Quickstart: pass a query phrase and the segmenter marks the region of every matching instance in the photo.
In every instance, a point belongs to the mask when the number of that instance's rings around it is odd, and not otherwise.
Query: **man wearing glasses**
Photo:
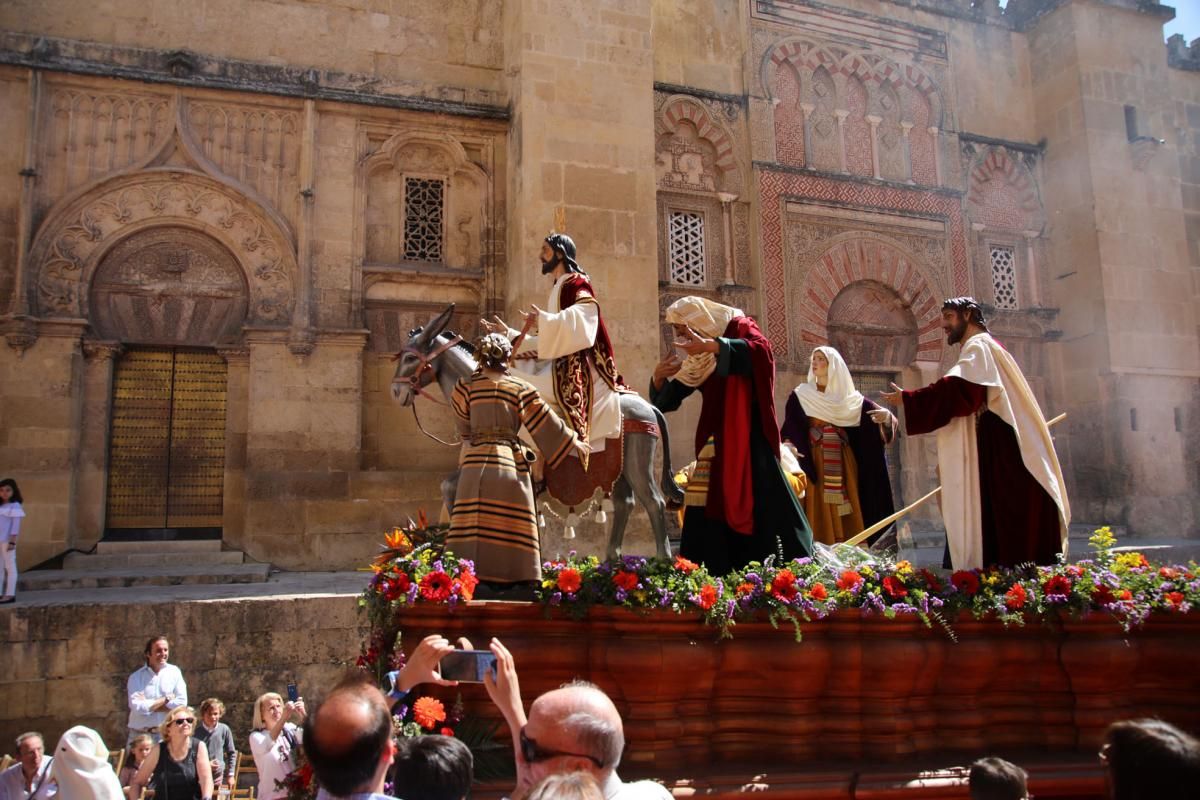
[[[129,676],[127,683],[129,706],[128,741],[141,734],[149,735],[156,744],[161,740],[159,727],[170,710],[188,705],[187,687],[179,668],[168,663],[169,643],[165,636],[157,636],[148,641],[144,652],[145,664]]]
[[[490,696],[504,717],[512,733],[518,774],[512,800],[522,800],[533,787],[550,775],[583,771],[592,775],[600,786],[606,800],[671,800],[672,796],[663,786],[652,781],[622,782],[617,772],[625,744],[622,721],[611,699],[594,684],[576,681],[539,696],[525,715],[512,654],[494,638],[489,646],[497,661],[496,674],[485,673],[484,682]],[[463,640],[464,646],[470,649],[470,643]]]

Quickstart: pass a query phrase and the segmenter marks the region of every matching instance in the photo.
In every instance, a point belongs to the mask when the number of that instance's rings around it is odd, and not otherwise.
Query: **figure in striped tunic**
[[[458,556],[473,560],[477,576],[484,582],[508,585],[541,580],[541,562],[536,508],[529,467],[535,455],[517,440],[521,426],[527,430],[546,460],[545,467],[551,471],[574,450],[583,455],[588,448],[551,409],[530,384],[508,372],[507,365],[513,347],[505,336],[491,333],[483,338],[478,353],[480,367],[471,376],[459,380],[451,397],[463,445],[460,457],[460,471],[446,547]]]

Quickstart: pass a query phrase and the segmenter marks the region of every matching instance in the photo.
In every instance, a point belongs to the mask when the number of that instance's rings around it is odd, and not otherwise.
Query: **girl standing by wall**
[[[6,478],[0,481],[0,558],[5,576],[3,595],[0,599],[0,603],[11,603],[15,601],[15,595],[17,579],[16,550],[21,521],[25,514],[22,507],[23,498],[14,480]]]

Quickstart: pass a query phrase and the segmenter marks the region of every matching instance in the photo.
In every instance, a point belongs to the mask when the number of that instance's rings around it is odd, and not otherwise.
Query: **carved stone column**
[[[871,140],[871,150],[873,173],[874,179],[880,179],[881,175],[880,170],[880,166],[878,136],[878,126],[882,121],[882,117],[874,115],[867,115],[865,118],[869,124],[871,129],[870,142]]]
[[[910,122],[901,122],[902,131],[904,146],[904,155],[906,171],[908,176],[907,183],[914,184],[913,174],[910,133],[914,125]]]
[[[808,166],[811,162],[811,126],[810,121],[812,113],[816,108],[814,104],[806,103],[801,103],[800,106],[803,116],[804,162],[804,166]]]
[[[124,350],[119,341],[85,340],[81,344],[83,356],[82,394],[75,496],[72,506],[72,516],[68,546],[87,550],[104,535],[106,521],[109,437],[111,421],[114,363]]]
[[[312,311],[312,250],[311,237],[313,210],[314,156],[317,120],[317,114],[314,101],[309,99],[305,101],[304,134],[301,146],[300,175],[302,203],[297,230],[297,261],[298,271],[291,333],[288,348],[293,355],[302,356],[310,354],[314,347]]]
[[[1041,306],[1041,289],[1040,276],[1035,253],[1036,249],[1036,242],[1039,232],[1035,230],[1023,230],[1022,234],[1026,244],[1026,260],[1027,268],[1025,272],[1029,277],[1028,284],[1029,300],[1028,305],[1032,307]]]
[[[240,549],[244,549],[247,446],[249,394],[250,349],[243,345],[218,348],[217,352],[227,363],[226,392],[226,419],[224,489],[222,532],[223,540]]]
[[[838,131],[839,157],[840,171],[844,173],[848,173],[847,157],[845,137],[845,121],[849,114],[849,110],[835,109],[834,113],[836,120]]]
[[[723,285],[727,286],[736,285],[736,271],[734,261],[732,212],[732,205],[738,196],[731,193],[719,193],[718,198],[722,205],[722,211],[725,245],[724,249],[725,263],[725,272]]]
[[[932,137],[933,159],[935,186],[942,186],[941,161],[941,150],[939,136],[939,128],[936,126],[929,126],[928,131]]]

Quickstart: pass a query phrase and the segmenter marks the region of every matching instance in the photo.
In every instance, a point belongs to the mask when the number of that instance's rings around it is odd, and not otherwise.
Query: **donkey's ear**
[[[455,303],[450,303],[445,310],[444,310],[435,317],[425,326],[426,330],[425,337],[428,341],[431,341],[441,334],[446,328],[451,320],[455,307]]]

